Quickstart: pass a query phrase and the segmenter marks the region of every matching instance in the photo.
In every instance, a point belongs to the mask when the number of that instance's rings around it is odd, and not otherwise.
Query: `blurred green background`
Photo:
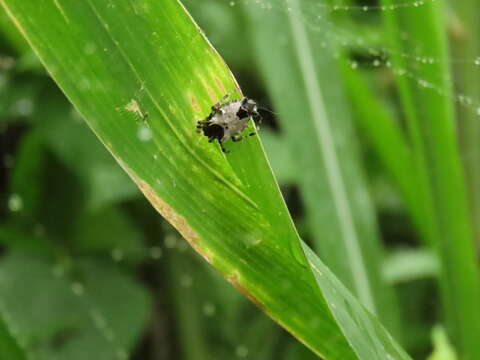
[[[34,359],[103,359],[102,354],[129,354],[133,360],[187,359],[316,359],[314,355],[256,308],[201,259],[178,234],[158,215],[108,153],[59,90],[4,13],[0,14],[0,294],[3,317],[8,317],[8,325],[0,323],[0,339],[12,336],[32,351]],[[401,320],[395,334],[414,359],[426,359],[436,346],[437,352],[431,359],[455,359],[443,330],[444,317],[440,299],[439,262],[429,242],[428,215],[408,178],[416,176],[408,163],[416,161],[396,142],[395,131],[408,131],[409,125],[398,77],[402,76],[456,108],[459,136],[455,138],[461,146],[473,227],[480,223],[476,217],[478,114],[479,43],[473,0],[447,4],[442,10],[441,31],[450,36],[451,58],[428,53],[422,41],[406,31],[392,36],[391,17],[407,16],[409,11],[418,17],[409,19],[421,27],[423,0],[415,6],[405,3],[366,1],[306,3],[301,15],[314,41],[320,62],[335,63],[338,74],[327,74],[322,85],[330,89],[326,100],[339,119],[334,132],[344,136],[346,161],[355,163],[348,175],[362,182],[362,191],[353,196],[370,197],[357,209],[359,217],[372,212],[372,238],[378,237],[386,251],[379,256],[383,279],[394,288],[395,303],[390,304]],[[308,170],[319,157],[298,122],[305,111],[296,99],[310,96],[288,87],[293,70],[280,60],[281,54],[267,48],[268,41],[289,44],[274,16],[290,11],[287,1],[184,0],[183,2],[237,78],[244,93],[272,112],[265,112],[260,135],[282,191],[302,238],[312,245],[317,241],[315,226],[326,227],[315,215],[332,211],[318,188],[325,180],[321,171]],[[17,351],[6,342],[0,344],[0,355]],[[415,45],[403,48],[391,38],[396,36]],[[329,265],[332,258],[324,247],[322,259]],[[334,248],[337,236],[332,229],[330,244]],[[438,173],[426,166],[426,176]],[[347,285],[349,279],[337,273]],[[423,138],[435,137],[427,131]]]

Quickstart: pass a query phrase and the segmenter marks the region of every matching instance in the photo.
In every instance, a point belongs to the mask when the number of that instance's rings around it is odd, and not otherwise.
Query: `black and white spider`
[[[197,122],[197,131],[202,133],[209,138],[209,142],[217,140],[223,152],[228,152],[222,144],[230,138],[235,142],[241,141],[246,136],[242,136],[242,132],[248,125],[249,118],[251,117],[257,122],[261,123],[261,116],[258,112],[257,104],[254,100],[244,97],[245,98],[230,101],[222,104],[220,102],[212,106],[211,113],[203,120]],[[250,136],[255,135],[255,131],[247,135]],[[222,99],[224,100],[229,96],[227,95]]]

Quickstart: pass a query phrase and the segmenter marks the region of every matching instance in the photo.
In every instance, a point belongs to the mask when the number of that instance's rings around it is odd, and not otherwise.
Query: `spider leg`
[[[231,136],[232,141],[234,142],[238,142],[244,139],[244,136]]]
[[[257,125],[258,125],[262,124],[263,118],[260,114],[256,113],[258,114],[253,115],[253,119],[256,124]],[[258,128],[259,130],[259,127]]]
[[[223,153],[227,153],[230,152],[226,149],[225,148],[223,145],[223,142],[221,140],[217,139]]]
[[[225,94],[220,101],[219,101],[213,105],[212,106],[212,112],[217,112],[222,107],[222,103],[226,100],[227,100],[230,95],[229,94]]]
[[[225,94],[222,98],[221,100],[214,104],[211,108],[212,112],[217,112],[220,108],[221,107],[223,102],[230,96],[229,94]]]

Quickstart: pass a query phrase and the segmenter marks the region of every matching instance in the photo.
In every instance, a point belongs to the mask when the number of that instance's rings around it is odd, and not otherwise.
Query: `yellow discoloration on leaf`
[[[214,79],[217,86],[221,91],[224,95],[228,93],[229,92],[225,89],[224,84],[219,78],[215,76]]]
[[[266,311],[266,309],[265,305],[261,302],[254,296],[252,295],[250,291],[239,282],[239,274],[237,273],[233,273],[233,274],[226,277],[227,280],[233,285],[237,288],[237,290],[245,296],[253,303],[262,310]]]
[[[217,102],[217,96],[214,90],[209,86],[207,86],[206,89],[210,98],[212,99],[212,104]]]
[[[191,96],[190,100],[192,105],[193,110],[198,113],[201,112],[201,109],[199,105],[195,96]]]
[[[179,232],[190,244],[207,262],[212,263],[212,257],[210,253],[200,247],[199,240],[200,240],[199,236],[190,226],[185,218],[176,212],[173,208],[157,195],[153,188],[149,184],[133,175],[130,171],[129,173],[142,192],[152,205],[170,224],[176,228]]]

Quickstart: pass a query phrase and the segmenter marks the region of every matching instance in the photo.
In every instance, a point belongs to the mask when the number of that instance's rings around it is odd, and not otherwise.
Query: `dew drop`
[[[186,288],[190,288],[193,284],[193,278],[189,275],[185,274],[181,276],[180,281],[181,286],[185,287]]]
[[[210,302],[205,302],[203,305],[202,310],[204,315],[208,317],[214,316],[216,312],[216,308],[214,304]]]
[[[84,294],[84,288],[82,284],[77,282],[73,282],[75,283],[72,283],[71,288],[72,291],[75,295],[80,296]]]
[[[65,273],[65,269],[63,265],[57,264],[52,267],[52,272],[53,276],[57,277],[58,278],[62,277]]]
[[[165,247],[169,249],[173,249],[176,245],[177,241],[176,237],[172,235],[169,235],[164,238]]]
[[[90,315],[94,322],[96,326],[100,329],[105,330],[107,326],[106,320],[105,319],[100,312],[96,309],[92,309],[90,312]]]
[[[12,110],[16,115],[23,116],[28,116],[32,114],[34,109],[34,104],[32,100],[33,99],[26,98],[22,98],[15,102],[12,106]]]
[[[156,246],[157,247],[151,247],[149,253],[150,257],[154,260],[157,260],[161,258],[162,256],[162,249],[160,247]]]
[[[124,350],[122,349],[117,351],[117,359],[122,360],[127,360],[128,358],[128,353]]]
[[[146,142],[152,139],[152,131],[146,126],[143,125],[139,127],[137,132],[137,136],[141,142]]]
[[[11,194],[8,201],[8,207],[11,212],[17,212],[23,209],[23,201],[21,197],[17,194]]]
[[[235,353],[237,357],[244,358],[248,355],[248,348],[246,346],[242,345],[241,345],[236,348]]]
[[[246,246],[248,248],[255,246],[256,246],[262,242],[262,239],[260,234],[250,233],[243,235],[242,240],[243,242]]]
[[[122,249],[116,248],[112,250],[111,255],[113,260],[117,262],[120,262],[124,257],[124,251]]]
[[[423,79],[419,79],[421,80],[418,80],[418,84],[420,87],[427,88],[428,88],[432,85],[429,82]]]

